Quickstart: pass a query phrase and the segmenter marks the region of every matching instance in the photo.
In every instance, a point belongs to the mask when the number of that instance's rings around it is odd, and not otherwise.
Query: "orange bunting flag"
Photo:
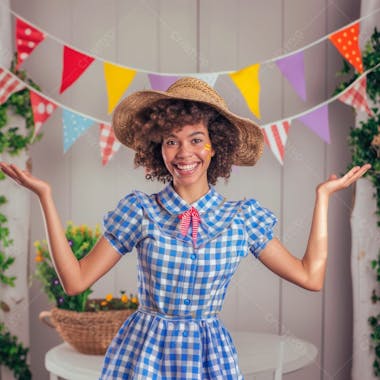
[[[359,33],[360,25],[358,21],[357,23],[335,33],[330,35],[329,38],[334,45],[344,58],[360,73],[364,72],[363,71],[362,57],[359,45]]]
[[[17,57],[17,67],[28,57],[37,46],[40,43],[46,38],[45,34],[29,24],[18,18],[16,20],[16,35]]]
[[[262,127],[264,138],[265,142],[271,150],[274,155],[283,166],[283,162],[285,153],[285,147],[290,126],[290,120],[286,120],[275,124],[269,124]]]
[[[260,64],[255,64],[250,66],[236,72],[229,74],[229,75],[242,94],[249,108],[256,117],[260,118],[259,100],[260,92],[259,72]]]
[[[110,124],[100,124],[100,138],[99,142],[101,151],[102,161],[102,165],[106,165],[113,156],[119,149],[121,145],[119,141],[116,138],[113,130]]]
[[[0,105],[1,105],[6,102],[11,95],[16,92],[20,91],[25,88],[25,84],[16,77],[9,72],[1,68],[0,69]]]
[[[36,93],[30,90],[30,97],[32,108],[34,120],[34,125],[35,129],[34,131],[33,138],[37,135],[42,127],[43,123],[48,119],[57,107],[56,104],[48,100]]]
[[[60,89],[60,93],[62,93],[77,80],[94,60],[94,58],[86,55],[75,50],[67,46],[64,46],[63,59],[63,67],[61,85]]]
[[[104,74],[106,83],[108,98],[108,113],[111,113],[122,96],[136,75],[136,71],[112,64],[105,62],[104,65]]]

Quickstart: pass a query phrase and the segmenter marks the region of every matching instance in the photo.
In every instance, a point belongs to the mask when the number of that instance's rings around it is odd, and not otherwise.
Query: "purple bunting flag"
[[[176,76],[161,75],[155,74],[148,74],[148,76],[150,83],[152,89],[155,90],[162,91],[166,91],[170,85],[174,83],[180,77]]]
[[[284,58],[277,60],[276,64],[281,72],[290,83],[293,87],[296,92],[301,98],[304,102],[306,99],[305,70],[304,65],[304,54],[301,50],[301,52],[293,54]]]
[[[325,141],[325,142],[330,143],[329,123],[328,118],[328,105],[326,104],[304,115],[297,118],[296,119],[300,121]]]

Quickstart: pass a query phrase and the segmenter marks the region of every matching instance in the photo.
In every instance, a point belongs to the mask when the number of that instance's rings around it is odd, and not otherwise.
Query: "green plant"
[[[89,296],[93,291],[87,288],[83,293],[73,296],[67,295],[60,283],[59,279],[52,262],[47,243],[45,240],[41,241],[36,241],[34,245],[36,249],[36,255],[35,259],[36,263],[35,277],[42,283],[44,290],[48,297],[58,308],[80,312],[89,311],[107,310],[136,309],[138,305],[137,297],[131,295],[128,298],[123,290],[120,298],[115,298],[110,294],[106,295],[105,299],[97,300],[89,300]],[[75,256],[78,260],[84,257],[93,247],[96,243],[100,235],[99,226],[96,226],[95,233],[85,225],[75,226],[72,222],[68,222],[65,233],[67,239]]]
[[[374,373],[376,377],[380,377],[380,314],[368,317],[368,321],[372,330],[370,337],[374,348],[375,358],[373,364]],[[375,272],[377,281],[380,282],[380,252],[376,261],[375,259],[371,263],[372,268]],[[374,304],[380,301],[380,297],[374,288],[371,299]]]
[[[29,89],[25,89],[11,95],[7,101],[0,106],[0,154],[6,153],[12,155],[16,155],[33,143],[33,127],[34,125]],[[22,343],[19,343],[16,336],[12,336],[2,321],[0,321],[0,364],[8,367],[13,372],[17,379],[31,379],[31,374],[26,360],[28,349],[23,347]],[[13,240],[9,239],[10,232],[7,226],[8,220],[4,214],[0,212],[0,283],[9,286],[15,286],[16,276],[9,276],[5,273],[11,266],[14,262],[15,258],[6,254],[3,249],[13,245]],[[23,81],[27,83],[34,88],[39,89],[39,87],[31,80],[27,76],[25,71],[16,69],[17,56],[15,56],[11,64],[10,70]],[[21,128],[9,124],[8,115],[10,109],[13,113],[23,117],[25,121],[25,127],[23,132]],[[0,300],[1,307],[2,311],[6,312],[11,309],[4,301]],[[8,201],[4,196],[0,196],[0,207]],[[4,180],[5,175],[0,171],[0,180]],[[41,133],[34,141],[39,141],[42,137]]]
[[[364,121],[360,122],[360,128],[352,128],[348,140],[352,154],[352,161],[348,168],[366,163],[370,163],[373,167],[364,175],[374,184],[377,207],[376,214],[378,218],[377,224],[380,228],[380,115],[378,107],[372,107],[372,114]],[[362,54],[363,64],[365,70],[371,69],[380,63],[380,33],[375,29]],[[375,354],[375,358],[373,364],[374,375],[380,378],[380,313],[376,316],[369,316],[368,321],[372,330],[371,339]],[[367,94],[374,104],[378,104],[380,97],[380,67],[378,67],[367,74]],[[335,94],[341,92],[354,81],[359,76],[356,72],[353,77],[347,81],[340,84],[336,89]],[[372,267],[376,272],[376,280],[380,284],[380,253],[378,259],[371,262]],[[344,75],[349,73],[350,69],[347,63],[344,61],[343,69],[337,75]],[[374,289],[371,298],[374,303],[380,301],[380,297]]]
[[[348,168],[349,169],[355,166],[369,163],[373,166],[365,175],[373,184],[375,188],[375,194],[377,205],[378,226],[380,227],[380,136],[380,119],[380,115],[378,107],[372,107],[372,114],[366,121],[360,122],[360,128],[351,128],[351,132],[348,140],[352,154],[352,160]],[[363,65],[365,70],[371,69],[380,63],[380,33],[375,28],[362,53]],[[374,104],[378,104],[380,97],[380,67],[378,67],[367,74],[367,94]],[[339,93],[349,86],[352,82],[356,80],[359,74],[355,73],[352,78],[340,84],[335,90],[335,94]],[[349,73],[350,69],[349,65],[344,60],[343,68],[337,75],[345,75]]]
[[[24,348],[24,346],[19,342],[17,337],[10,334],[3,323],[0,323],[0,365],[4,365],[11,369],[16,379],[21,380],[28,380],[32,378],[31,373],[26,361],[27,358],[28,348]]]

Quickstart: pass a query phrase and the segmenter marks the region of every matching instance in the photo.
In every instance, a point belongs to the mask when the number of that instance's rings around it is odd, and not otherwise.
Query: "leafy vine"
[[[30,91],[26,88],[10,96],[7,101],[0,106],[0,154],[6,153],[12,156],[19,154],[21,151],[28,148],[30,144],[41,139],[42,135],[39,135],[33,140],[34,125],[32,109],[30,101]],[[0,365],[5,365],[12,371],[16,379],[25,380],[31,379],[31,373],[27,361],[27,354],[29,349],[24,347],[22,343],[19,342],[17,337],[12,335],[7,329],[4,323],[0,320]],[[13,240],[9,238],[10,232],[7,226],[8,220],[4,214],[0,212],[0,284],[15,287],[16,276],[8,276],[5,272],[9,269],[14,262],[15,258],[6,254],[4,250],[13,244]],[[17,60],[15,56],[12,62],[10,71],[26,83],[38,90],[40,89],[33,81],[29,79],[24,71],[15,69]],[[22,116],[25,121],[25,127],[21,128],[17,126],[10,125],[8,115],[10,109],[14,114]],[[4,301],[0,301],[0,306],[3,312],[9,311],[9,307]],[[4,196],[0,196],[0,206],[2,206],[8,201]],[[0,171],[0,181],[5,178],[4,174]]]

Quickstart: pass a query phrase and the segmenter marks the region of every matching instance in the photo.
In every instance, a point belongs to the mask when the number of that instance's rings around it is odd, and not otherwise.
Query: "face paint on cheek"
[[[212,156],[211,151],[211,144],[207,143],[206,143],[204,147],[204,150],[208,152],[207,158],[210,159],[211,159]]]

